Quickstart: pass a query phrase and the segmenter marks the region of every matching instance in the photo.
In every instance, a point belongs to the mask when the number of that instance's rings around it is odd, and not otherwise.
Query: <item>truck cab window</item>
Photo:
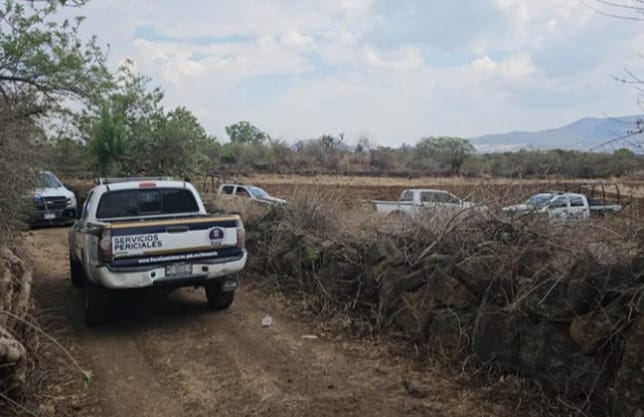
[[[579,197],[574,197],[570,199],[571,207],[584,207],[584,203],[583,198]]]
[[[452,204],[460,204],[461,202],[459,199],[452,195],[448,193],[446,193],[442,195],[443,203]]]
[[[400,199],[400,201],[405,202],[412,202],[414,201],[413,197],[414,195],[412,191],[405,191],[402,195]]]
[[[438,202],[436,193],[428,192],[424,192],[422,193],[421,194],[421,202],[433,203]]]
[[[435,193],[435,201],[439,203],[446,204],[459,204],[461,200],[459,200],[450,194],[448,193]]]
[[[124,190],[122,191],[114,191],[105,193],[100,200],[97,211],[97,218],[122,218],[145,215],[166,215],[190,213],[194,213],[199,211],[198,205],[194,197],[190,191],[185,189],[169,189]]]
[[[224,186],[222,189],[222,193],[225,194],[232,195],[234,190],[234,187],[232,186]]]
[[[161,199],[161,195],[159,190],[142,190],[138,192],[139,207],[139,211],[141,215],[150,214],[156,214],[162,212]]]
[[[450,197],[453,203],[456,204],[462,204],[462,201],[458,198],[452,195],[450,195]]]
[[[250,198],[250,195],[246,188],[240,187],[238,187],[236,191],[236,195],[241,197]]]
[[[568,199],[565,197],[560,197],[555,199],[549,204],[549,208],[552,209],[560,208],[564,208],[568,207]]]

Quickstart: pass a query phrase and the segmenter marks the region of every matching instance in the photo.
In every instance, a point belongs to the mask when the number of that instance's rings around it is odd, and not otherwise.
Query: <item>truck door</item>
[[[237,186],[235,193],[236,196],[239,197],[247,199],[249,199],[251,196],[249,192],[246,188],[246,187]]]
[[[433,207],[436,205],[437,201],[436,197],[436,193],[430,192],[426,192],[426,191],[420,193],[420,203],[422,206],[429,207]]]
[[[448,193],[445,198],[445,204],[453,210],[457,210],[462,208],[463,204],[463,202],[458,198],[452,194]]]
[[[550,202],[548,206],[548,211],[550,220],[557,221],[564,221],[568,218],[569,214],[569,198],[566,196],[559,196]]]
[[[570,198],[570,203],[569,218],[576,220],[581,220],[585,219],[589,217],[589,208],[585,203],[583,196],[574,196]]]

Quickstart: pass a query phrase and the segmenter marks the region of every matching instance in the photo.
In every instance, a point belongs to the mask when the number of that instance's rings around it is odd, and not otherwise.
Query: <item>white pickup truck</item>
[[[609,214],[616,214],[622,211],[622,206],[618,204],[604,205],[601,201],[590,199],[585,194],[570,193],[566,193],[561,195],[555,196],[544,206],[536,212],[546,214],[549,219],[554,222],[565,221],[586,220],[592,217],[603,216]]]
[[[486,206],[478,206],[474,203],[465,201],[446,191],[433,189],[410,189],[402,191],[399,201],[372,201],[379,214],[396,215],[411,215],[425,209],[436,209],[457,210],[479,208],[483,208]]]
[[[259,187],[251,185],[235,184],[222,184],[219,188],[217,192],[218,197],[226,199],[236,199],[240,198],[266,205],[279,205],[286,204],[285,200],[272,196],[263,189]]]
[[[107,321],[109,314],[109,293],[120,289],[149,288],[172,289],[189,286],[204,287],[209,306],[213,309],[224,309],[230,307],[239,284],[238,274],[245,266],[248,257],[245,245],[245,230],[239,216],[216,216],[207,214],[199,194],[190,183],[162,178],[133,178],[129,179],[101,179],[89,193],[82,209],[81,216],[70,230],[69,238],[71,281],[74,286],[84,288],[86,324],[92,325]]]
[[[55,174],[49,171],[43,171],[38,173],[38,181],[37,188],[32,192],[34,205],[29,217],[29,224],[33,226],[37,225],[52,224],[71,224],[76,217],[77,211],[77,201],[74,193],[70,190],[57,178]]]

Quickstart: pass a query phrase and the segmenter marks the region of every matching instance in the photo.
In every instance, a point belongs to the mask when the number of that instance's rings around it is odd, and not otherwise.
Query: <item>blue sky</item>
[[[467,2],[420,0],[333,0],[321,1],[199,0],[140,2],[121,0],[94,0],[82,11],[87,17],[83,32],[98,35],[101,42],[110,44],[110,63],[115,67],[128,57],[134,60],[139,71],[148,75],[166,91],[166,107],[185,106],[194,111],[209,132],[225,140],[224,126],[246,119],[274,136],[290,141],[343,132],[352,143],[366,135],[375,143],[394,146],[429,135],[457,135],[467,137],[513,130],[534,130],[556,127],[586,116],[638,114],[637,96],[631,87],[616,83],[611,76],[624,75],[624,67],[643,74],[644,22],[620,21],[600,15],[579,0],[471,0]]]

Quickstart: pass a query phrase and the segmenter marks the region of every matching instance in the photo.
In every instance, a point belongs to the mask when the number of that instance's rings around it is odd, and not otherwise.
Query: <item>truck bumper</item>
[[[36,210],[32,211],[29,217],[29,224],[34,225],[42,225],[65,224],[73,222],[76,218],[76,207],[70,207],[65,209],[53,210]]]
[[[192,273],[184,276],[166,276],[166,265],[149,265],[140,267],[124,268],[117,268],[106,266],[97,267],[94,275],[95,283],[109,289],[127,289],[144,288],[156,286],[175,287],[201,286],[213,280],[221,280],[223,289],[233,291],[237,288],[237,284],[228,283],[227,277],[238,273],[245,267],[247,260],[247,253],[245,249],[240,257],[205,260],[190,262]]]

